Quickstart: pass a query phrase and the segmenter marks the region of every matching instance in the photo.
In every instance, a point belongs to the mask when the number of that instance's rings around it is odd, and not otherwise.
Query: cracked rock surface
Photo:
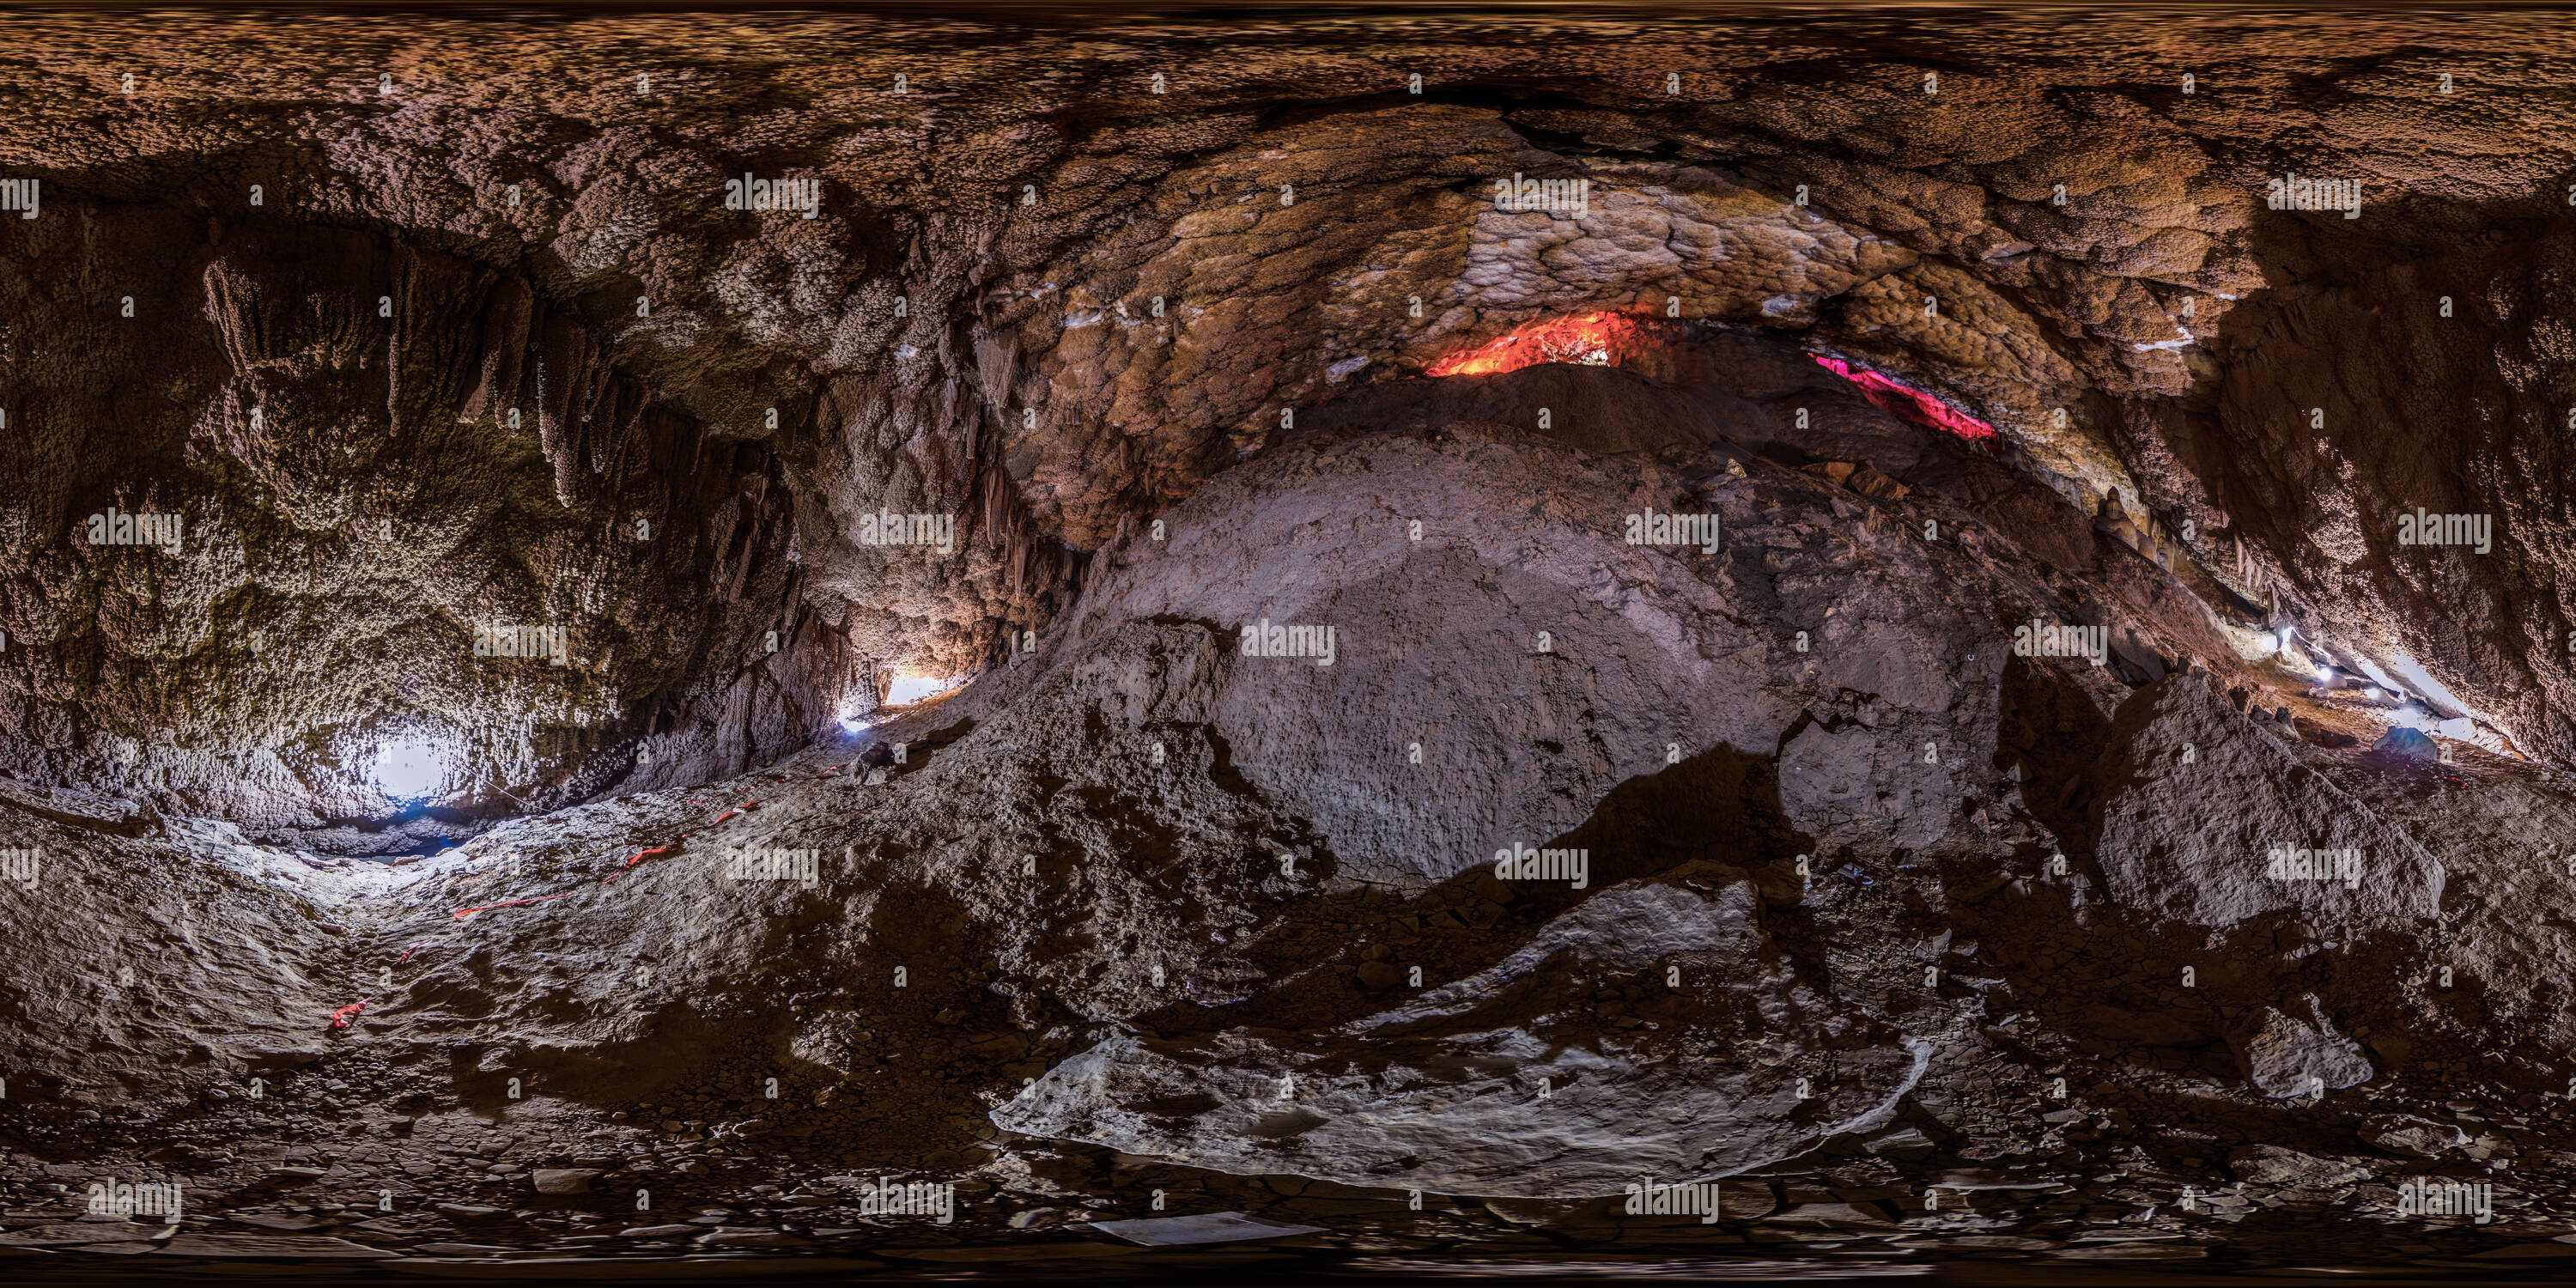
[[[707,15],[28,16],[0,61],[0,179],[41,182],[42,207],[0,217],[0,1264],[289,1263],[488,1276],[502,1262],[793,1259],[814,1274],[1220,1272],[1242,1260],[1170,1242],[1229,1230],[1302,1270],[1417,1276],[1479,1258],[1658,1262],[2213,1261],[2232,1271],[2388,1262],[2546,1267],[2576,1238],[2570,738],[2564,178],[2576,165],[2562,32],[2544,15],[1529,15],[1429,24],[1355,16]],[[2356,216],[2266,203],[2288,174],[2359,185]],[[183,1187],[180,1212],[90,1210],[89,1186]],[[1631,1209],[1627,1186],[1714,1184],[1710,1213]],[[2423,1206],[2441,1185],[2489,1186],[2480,1218]],[[727,184],[785,182],[796,200],[728,208]]]

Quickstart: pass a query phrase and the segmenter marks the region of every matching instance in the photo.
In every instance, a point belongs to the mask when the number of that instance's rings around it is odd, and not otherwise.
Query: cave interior
[[[2576,606],[2576,41],[2546,12],[1456,10],[1395,5],[1301,12],[1047,10],[77,13],[16,19],[0,94],[0,1277],[658,1274],[931,1277],[1639,1275],[1769,1264],[1810,1278],[1920,1268],[2547,1276],[2576,1242]]]

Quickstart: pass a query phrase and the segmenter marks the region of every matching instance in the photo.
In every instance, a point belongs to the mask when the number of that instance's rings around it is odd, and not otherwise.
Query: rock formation
[[[813,1275],[986,1261],[1203,1272],[1164,1247],[1261,1240],[1313,1270],[1403,1274],[1402,1257],[1600,1258],[2220,1260],[2230,1267],[2538,1264],[2575,1235],[2568,1088],[2576,623],[2567,606],[2565,205],[2576,118],[2555,95],[2565,38],[2544,16],[1563,17],[1514,12],[1455,26],[1317,16],[30,16],[0,62],[0,1047],[0,1259],[403,1260],[406,1272],[522,1257],[799,1258]]]

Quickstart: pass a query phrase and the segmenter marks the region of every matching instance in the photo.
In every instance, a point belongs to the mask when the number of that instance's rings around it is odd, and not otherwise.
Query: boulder
[[[573,1168],[569,1169],[539,1169],[531,1173],[534,1188],[540,1194],[565,1195],[589,1193],[594,1180],[607,1173],[602,1169]]]
[[[2401,1115],[2391,1115],[2370,1120],[2358,1133],[2364,1141],[2389,1152],[2419,1158],[2435,1158],[2445,1153],[2465,1148],[2470,1142],[2467,1133],[2455,1125]]]
[[[2267,1006],[2251,1011],[2230,1040],[2248,1082],[2267,1095],[2284,1098],[2310,1094],[2320,1088],[2340,1089],[2366,1083],[2375,1073],[2358,1044],[2339,1033],[2309,998],[2304,1019]]]
[[[2439,748],[2432,738],[2417,728],[2400,726],[2390,728],[2373,746],[2374,751],[2395,759],[2422,764],[2438,763],[2440,759]]]
[[[2095,768],[2094,849],[2113,900],[2154,916],[2209,927],[2228,927],[2263,913],[2298,909],[2317,922],[2435,916],[2446,876],[2441,864],[2408,835],[2311,768],[2280,742],[2248,729],[2202,680],[2177,674],[2140,690],[2120,707],[2107,745]]]
[[[2371,1175],[2369,1166],[2353,1160],[2315,1156],[2268,1143],[2241,1145],[2230,1152],[2228,1163],[2231,1172],[2238,1180],[2252,1185],[2321,1188],[2353,1183]]]
[[[1916,1158],[1930,1153],[1937,1144],[1916,1127],[1909,1127],[1866,1141],[1864,1147],[1870,1154],[1903,1158]]]

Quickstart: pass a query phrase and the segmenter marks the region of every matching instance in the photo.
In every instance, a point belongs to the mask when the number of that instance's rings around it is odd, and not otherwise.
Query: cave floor
[[[2043,1114],[2060,1132],[2045,1157],[2026,1139],[1937,1147],[1918,1130],[1851,1138],[1720,1183],[1721,1219],[1625,1215],[1619,1197],[1564,1201],[1420,1195],[1276,1175],[1231,1175],[995,1129],[984,1110],[1046,1062],[1024,1033],[943,1013],[948,1034],[886,1049],[836,1083],[804,1078],[779,1099],[757,1089],[758,1043],[718,1050],[640,1096],[531,1094],[457,1074],[449,1096],[391,1038],[421,1020],[387,999],[267,1073],[259,1100],[219,1092],[146,1119],[27,1107],[0,1122],[0,1251],[13,1276],[116,1276],[141,1255],[159,1272],[234,1277],[283,1271],[323,1283],[352,1270],[482,1279],[511,1267],[558,1277],[727,1277],[752,1270],[926,1278],[1038,1275],[1062,1279],[1622,1273],[1833,1278],[1933,1272],[1963,1279],[2096,1264],[2232,1275],[2330,1265],[2341,1275],[2546,1275],[2576,1253],[2575,1154],[2551,1152],[2572,1122],[2559,1097],[2484,1098],[2474,1088],[2395,1077],[2349,1093],[2346,1115],[2444,1102],[2475,1137],[2471,1158],[2515,1160],[2513,1191],[2486,1224],[2464,1216],[2395,1227],[2354,1215],[2371,1169],[2283,1150],[2262,1183],[2211,1181],[2225,1132],[2190,1120],[2192,1097],[2223,1098],[2220,1088],[2142,1059],[2092,1061],[2080,1111],[2027,1102],[1973,1068],[1940,1077],[1946,1112],[1996,1120]],[[261,851],[291,869],[360,958],[534,950],[527,928],[568,911],[532,901],[559,889],[606,900],[626,860],[700,819],[696,853],[738,821],[776,837],[881,785],[854,781],[846,747],[813,750],[725,784],[611,801],[503,826],[455,853],[388,864]],[[1236,1213],[1312,1232],[1200,1247],[1141,1247],[1088,1226],[1158,1213]],[[178,1220],[84,1216],[82,1184],[103,1174],[178,1179],[187,1189]],[[953,1219],[862,1211],[862,1185],[923,1174],[955,1184]],[[2038,1034],[2017,1047],[2010,1020],[1989,1032],[2006,1058],[2046,1073],[2085,1059]],[[947,737],[932,731],[894,778],[923,770]],[[582,863],[558,856],[576,841],[596,856]]]

